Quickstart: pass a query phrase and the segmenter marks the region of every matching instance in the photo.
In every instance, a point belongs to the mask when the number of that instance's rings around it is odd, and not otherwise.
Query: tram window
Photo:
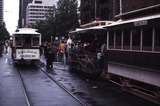
[[[123,36],[124,36],[123,40],[124,38],[123,46],[124,44],[123,48],[126,49],[130,49],[130,30],[125,30]]]
[[[15,37],[15,45],[18,46],[22,46],[22,37]]]
[[[133,32],[133,50],[140,50],[140,28],[138,29],[134,29]]]
[[[116,31],[116,49],[121,49],[121,31]]]
[[[30,47],[31,45],[31,37],[24,37],[23,40],[24,38],[23,42],[23,46],[26,47]]]
[[[156,26],[158,27],[155,27],[155,49],[156,51],[160,51],[160,26]]]
[[[152,49],[152,27],[144,27],[143,30],[143,50],[151,51]]]
[[[85,49],[93,52],[96,51],[97,46],[98,42],[98,41],[97,37],[93,34],[85,34],[85,36],[83,36],[82,40],[81,38],[83,45],[83,46]]]
[[[112,49],[114,48],[114,32],[109,32],[109,48]]]
[[[32,40],[32,46],[39,46],[39,37],[33,37]]]
[[[106,38],[107,40],[105,33],[101,33],[103,32],[99,33],[96,35],[97,39],[97,47],[100,48],[101,48],[102,45],[106,43]]]

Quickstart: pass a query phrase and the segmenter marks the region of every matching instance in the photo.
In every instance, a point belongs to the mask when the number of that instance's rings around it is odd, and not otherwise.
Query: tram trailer
[[[107,44],[107,50],[109,67],[108,72],[108,79],[124,88],[128,91],[141,96],[156,103],[160,104],[160,98],[159,100],[160,94],[160,70],[159,72],[160,66],[160,31],[160,15],[158,14],[159,15],[154,15],[140,18],[116,22],[110,25],[108,25],[103,28],[106,28]]]
[[[103,39],[105,39],[106,43],[107,49],[103,50],[106,55],[104,58],[105,62],[105,69],[103,69],[104,73],[106,74],[106,78],[110,81],[111,81],[118,85],[123,89],[127,91],[142,97],[156,103],[160,104],[160,71],[159,72],[160,66],[160,31],[160,14],[149,16],[135,19],[113,22],[113,23],[105,26],[105,35]],[[94,31],[88,29],[92,29],[93,27],[91,28],[81,29],[75,32],[79,34],[84,34],[89,31]],[[77,68],[83,69],[78,65],[76,65],[72,64]],[[85,36],[87,40],[90,37],[86,36]],[[100,39],[97,43],[101,43]],[[74,59],[72,60],[76,60],[78,58]],[[94,54],[92,57],[95,56]],[[82,52],[79,53],[82,54]],[[101,35],[100,33],[99,36]]]

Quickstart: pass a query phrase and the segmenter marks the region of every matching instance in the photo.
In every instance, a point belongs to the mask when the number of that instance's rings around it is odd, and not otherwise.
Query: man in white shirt
[[[67,47],[68,49],[71,48],[72,43],[72,39],[69,37],[67,41]]]
[[[71,60],[70,59],[70,55],[73,43],[72,39],[69,37],[67,41],[67,46],[66,44],[67,48],[67,61]]]

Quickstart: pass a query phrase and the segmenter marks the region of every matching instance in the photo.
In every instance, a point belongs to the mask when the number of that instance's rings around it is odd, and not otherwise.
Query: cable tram
[[[160,64],[160,14],[156,14],[154,15],[136,18],[135,19],[125,20],[118,21],[109,25],[105,26],[107,39],[107,49],[109,65],[108,68],[108,72],[110,80],[115,83],[126,89],[127,88],[129,92],[130,92],[146,99],[155,103],[160,104],[159,98],[160,96],[160,77],[159,79],[160,73],[159,74]]]
[[[137,19],[124,20],[118,21],[108,25],[104,26],[101,28],[92,27],[78,30],[71,33],[73,38],[72,38],[75,44],[75,51],[73,48],[73,53],[71,56],[71,66],[74,68],[79,69],[88,73],[97,73],[99,68],[96,62],[99,56],[99,48],[100,50],[105,52],[100,52],[104,54],[104,62],[108,62],[108,70],[105,68],[107,64],[105,63],[103,70],[107,70],[107,78],[111,81],[120,86],[131,93],[146,99],[155,103],[160,104],[159,98],[160,96],[160,75],[159,71],[160,67],[160,25],[160,14],[155,15],[136,18]],[[106,49],[102,49],[103,47],[103,43],[106,44]],[[105,29],[104,32],[100,29]]]
[[[17,29],[15,33],[13,35],[12,40],[13,38],[12,44],[12,48],[11,46],[12,50],[12,58],[15,63],[19,63],[32,62],[39,61],[40,59],[40,54],[41,38],[41,34],[37,32],[36,33],[36,29],[28,28],[19,28],[21,29]]]
[[[105,67],[104,68],[104,64],[106,57],[105,59],[106,54],[105,49],[106,41],[105,30],[101,27],[92,27],[88,28],[81,29],[74,31],[70,32],[71,37],[73,41],[73,45],[71,55],[70,54],[69,66],[71,69],[72,70],[76,70],[79,72],[85,73],[85,75],[93,77],[98,76],[102,73]]]

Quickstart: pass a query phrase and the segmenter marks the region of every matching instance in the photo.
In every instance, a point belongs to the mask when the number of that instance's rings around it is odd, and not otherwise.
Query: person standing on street
[[[5,53],[8,53],[8,45],[9,47],[8,41],[5,41]]]
[[[0,56],[2,56],[3,50],[3,43],[4,42],[0,41]]]
[[[65,47],[64,41],[61,41],[58,48],[59,49],[59,53],[60,61],[62,61],[64,57]]]
[[[46,68],[48,69],[52,69],[53,68],[54,54],[52,46],[53,45],[49,42],[48,44],[47,42],[46,55],[46,65],[47,63]]]
[[[66,44],[67,49],[66,47],[67,53],[67,62],[70,61],[70,57],[73,46],[73,42],[70,36],[69,37]]]

